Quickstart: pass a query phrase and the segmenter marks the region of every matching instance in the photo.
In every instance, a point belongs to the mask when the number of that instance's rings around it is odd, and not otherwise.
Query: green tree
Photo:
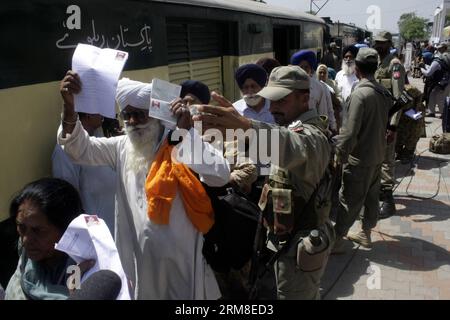
[[[428,20],[424,18],[419,17],[418,18],[414,12],[402,14],[398,23],[400,34],[406,41],[419,40],[423,40],[421,39],[427,38],[427,24]]]

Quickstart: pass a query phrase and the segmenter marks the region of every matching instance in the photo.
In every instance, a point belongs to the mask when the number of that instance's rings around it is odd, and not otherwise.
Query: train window
[[[223,92],[222,67],[222,52],[221,43],[223,26],[218,23],[207,21],[180,21],[168,19],[167,26],[169,81],[176,83],[180,83],[185,80],[192,79],[204,82],[212,90]]]
[[[303,25],[303,29],[301,42],[302,44],[302,48],[307,49],[316,49],[322,47],[323,31],[323,26],[319,24],[311,23],[304,23]]]
[[[168,59],[168,64],[173,63],[220,56],[222,55],[221,40],[222,38],[221,25],[217,23],[207,21],[201,22],[184,22],[170,21],[167,22]]]

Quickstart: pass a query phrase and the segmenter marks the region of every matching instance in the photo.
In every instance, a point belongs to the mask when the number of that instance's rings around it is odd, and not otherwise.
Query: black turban
[[[358,53],[359,49],[353,45],[352,45],[345,47],[343,51],[342,52],[343,58],[347,52],[351,52],[354,58],[355,59]]]
[[[267,79],[267,72],[262,67],[255,64],[245,64],[247,65],[243,65],[238,68],[235,74],[235,78],[239,88],[243,89],[242,88],[244,84],[247,79],[251,79],[255,81],[260,87],[264,87],[266,85]]]
[[[181,84],[182,88],[180,96],[182,98],[184,98],[187,94],[191,94],[195,96],[204,104],[208,104],[210,101],[211,96],[210,95],[209,88],[203,83],[199,81],[193,80],[188,80],[186,81],[185,81]]]

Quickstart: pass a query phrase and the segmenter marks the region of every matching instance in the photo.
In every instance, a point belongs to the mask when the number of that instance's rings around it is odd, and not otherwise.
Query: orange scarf
[[[214,223],[214,214],[210,199],[201,183],[185,164],[177,163],[172,163],[171,154],[173,148],[166,140],[159,150],[152,164],[146,179],[145,188],[148,205],[148,216],[155,224],[169,224],[169,213],[178,188],[179,186],[184,207],[189,218],[192,223],[197,230],[204,234],[208,232]]]

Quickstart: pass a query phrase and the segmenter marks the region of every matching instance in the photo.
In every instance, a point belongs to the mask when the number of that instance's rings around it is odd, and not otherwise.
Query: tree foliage
[[[428,20],[424,18],[418,17],[414,12],[402,14],[398,23],[400,34],[404,39],[408,41],[417,40],[421,40],[427,37],[427,24]]]

